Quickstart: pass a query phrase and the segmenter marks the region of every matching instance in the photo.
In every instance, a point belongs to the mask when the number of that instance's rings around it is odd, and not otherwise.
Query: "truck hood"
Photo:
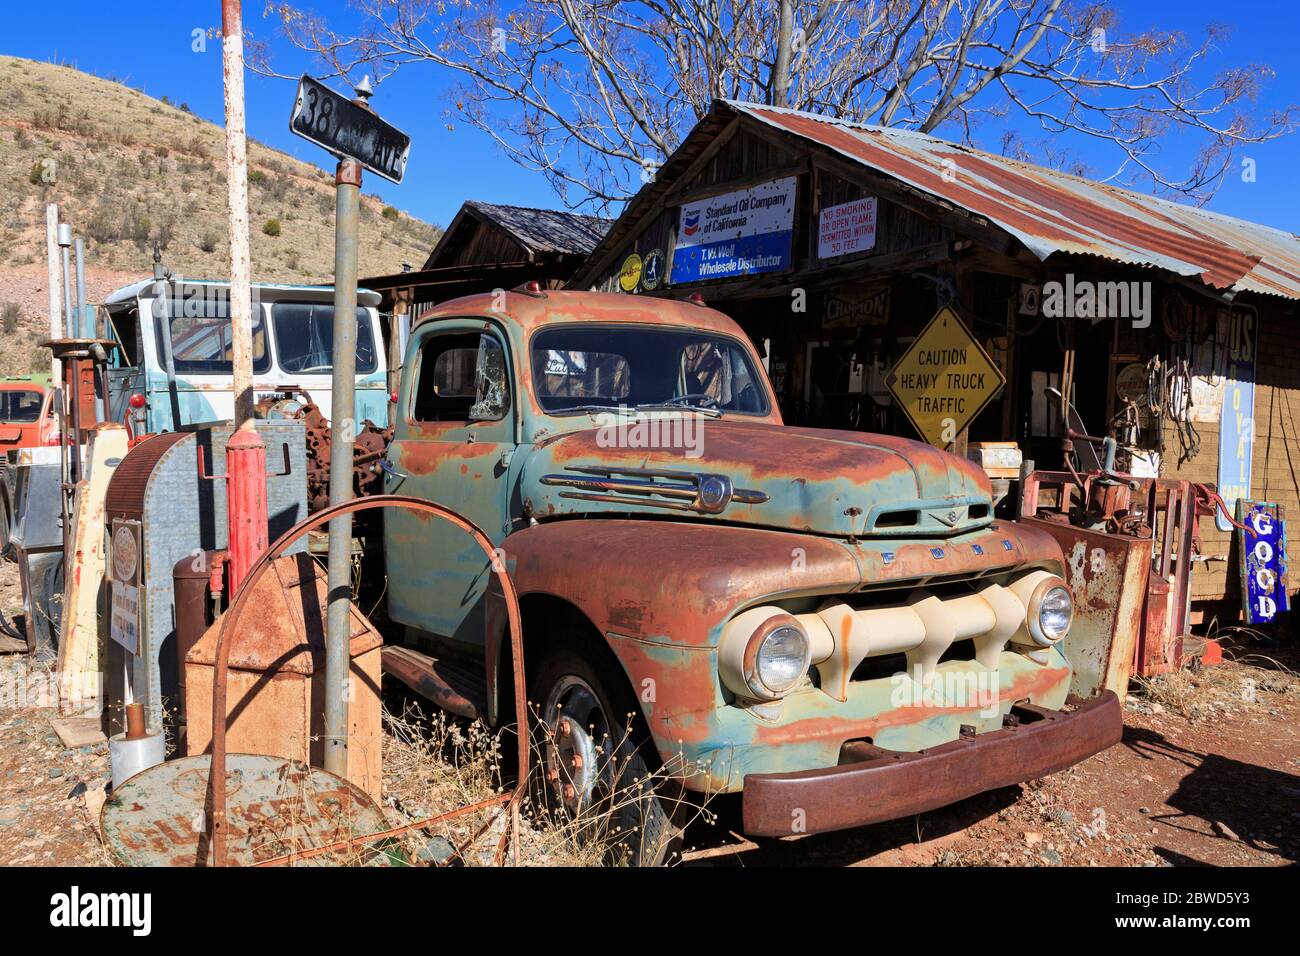
[[[992,521],[991,491],[987,478],[975,464],[917,441],[868,433],[798,428],[696,416],[642,417],[551,437],[534,446],[523,465],[521,491],[527,513],[542,520],[551,516],[685,513],[727,522],[845,537],[900,536],[948,536],[985,526]]]

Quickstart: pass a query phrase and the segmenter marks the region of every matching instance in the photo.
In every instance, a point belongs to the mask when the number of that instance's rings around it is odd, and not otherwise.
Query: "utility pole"
[[[255,561],[267,549],[267,520],[265,446],[253,424],[252,353],[252,318],[244,81],[241,0],[222,0],[222,46],[230,235],[230,280],[229,313],[232,331],[233,424],[235,430],[227,444],[227,495],[230,590],[233,595]]]
[[[225,100],[226,152],[228,176],[228,201],[230,225],[230,298],[229,309],[232,326],[234,417],[236,428],[251,417],[253,404],[252,386],[251,295],[244,77],[241,0],[222,0],[223,43],[222,47]]]

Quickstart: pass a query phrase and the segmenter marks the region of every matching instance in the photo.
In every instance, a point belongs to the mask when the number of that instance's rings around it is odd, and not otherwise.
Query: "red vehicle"
[[[24,448],[58,444],[58,423],[53,408],[54,391],[28,377],[0,377],[0,554],[8,547],[11,515],[13,514],[13,466],[17,451]]]

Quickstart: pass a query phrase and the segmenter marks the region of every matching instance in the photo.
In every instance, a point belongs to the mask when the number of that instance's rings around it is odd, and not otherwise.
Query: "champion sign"
[[[784,270],[790,267],[796,179],[789,177],[756,185],[745,189],[699,200],[680,206],[678,235],[673,254],[670,282],[675,284]]]

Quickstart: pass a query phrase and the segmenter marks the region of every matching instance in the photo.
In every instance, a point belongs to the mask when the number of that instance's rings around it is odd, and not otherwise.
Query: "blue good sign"
[[[1290,611],[1287,587],[1285,522],[1277,504],[1238,499],[1236,509],[1237,519],[1248,530],[1238,532],[1240,547],[1245,618],[1248,624],[1271,623],[1278,615]]]
[[[1255,309],[1248,307],[1234,307],[1221,315],[1220,323],[1227,321],[1226,338],[1227,346],[1223,369],[1224,389],[1221,411],[1218,471],[1218,490],[1230,512],[1238,498],[1249,498],[1251,490],[1254,438],[1254,408],[1257,323]],[[1216,516],[1216,526],[1222,531],[1232,530],[1226,514],[1219,512]]]
[[[675,284],[786,270],[790,267],[796,185],[796,177],[788,177],[684,204],[680,208],[677,238],[674,245],[670,281]]]

